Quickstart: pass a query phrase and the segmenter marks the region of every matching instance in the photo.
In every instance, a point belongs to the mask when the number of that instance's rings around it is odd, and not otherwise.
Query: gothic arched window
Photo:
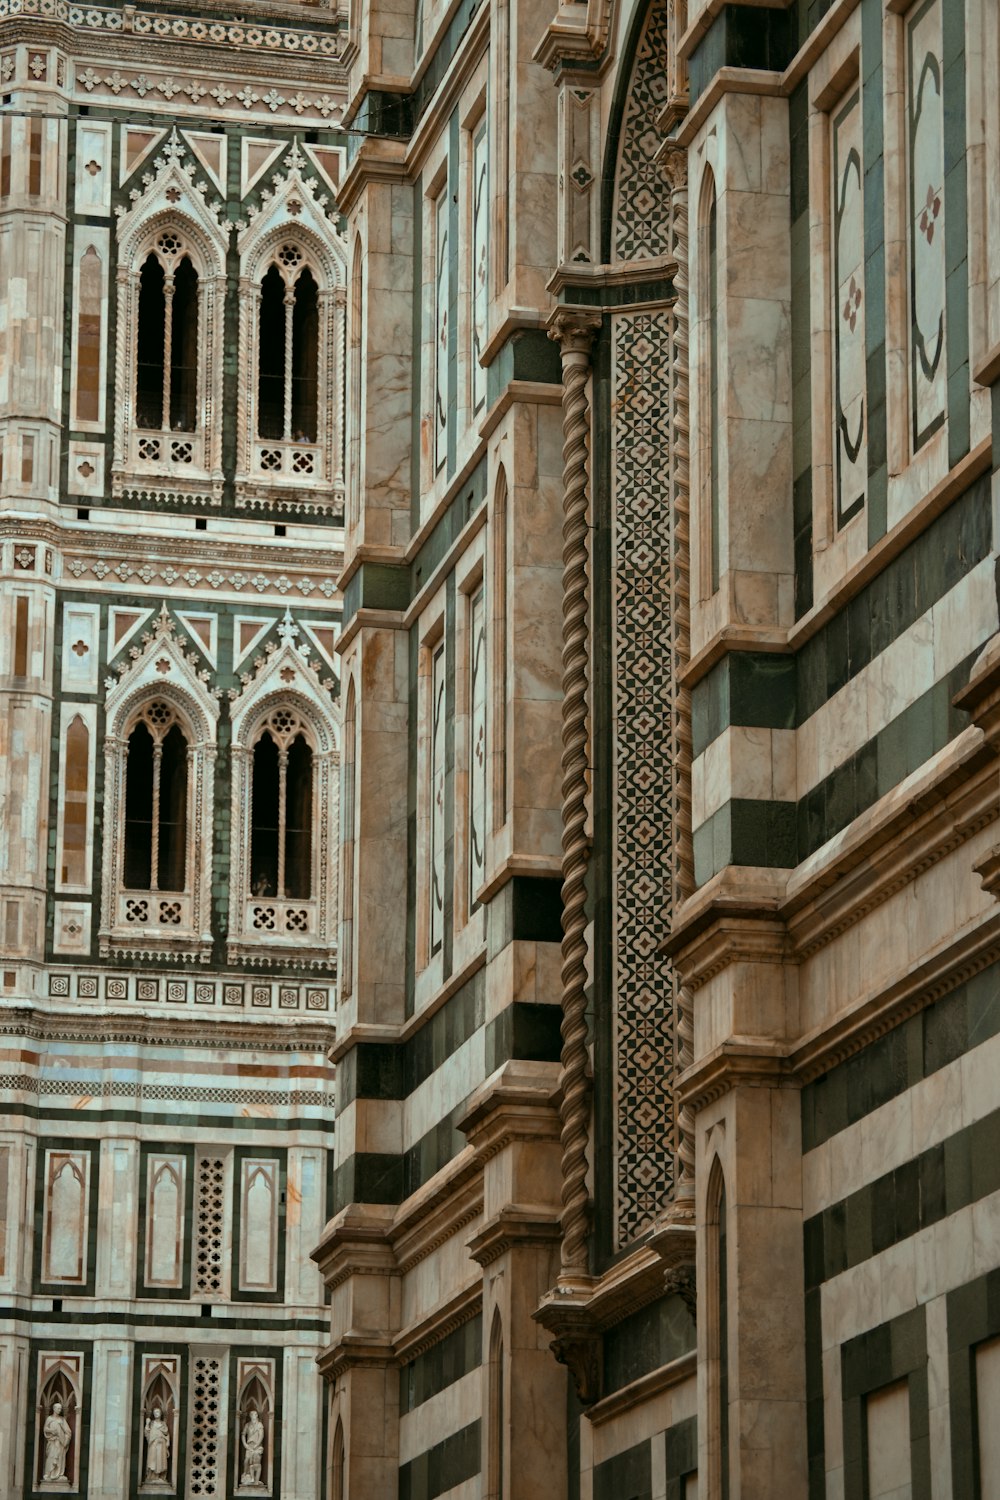
[[[240,332],[241,385],[239,411],[240,445],[236,478],[237,503],[274,497],[284,489],[323,489],[325,500],[308,500],[309,508],[336,514],[343,504],[342,418],[345,296],[342,251],[334,231],[290,187],[287,207],[300,217],[262,229],[259,221],[241,235]]]
[[[161,700],[150,702],[129,735],[126,768],[123,883],[125,890],[183,892],[187,885],[187,842],[188,742],[171,706]]]
[[[315,680],[299,653],[290,647],[271,661],[265,681],[234,710],[232,752],[233,857],[230,872],[229,956],[234,960],[250,953],[259,962],[261,946],[294,946],[331,961],[336,943],[337,862],[334,855],[339,787],[339,761],[331,715],[315,692]],[[295,673],[308,692],[283,691],[285,681]],[[276,678],[279,691],[267,690]]]
[[[225,253],[221,228],[206,214],[204,223],[168,209],[144,218],[140,204],[120,221],[115,378],[116,391],[113,491],[117,496],[153,475],[170,479],[173,490],[190,495],[222,498],[222,456],[221,389],[224,333]],[[174,188],[162,185],[153,198],[168,196]]]
[[[261,288],[258,408],[258,434],[261,438],[313,444],[317,439],[319,357],[318,330],[318,285],[308,266],[303,264],[301,254],[293,245],[283,245],[263,280]]]
[[[164,612],[133,670],[141,680],[130,686],[127,678],[109,695],[104,787],[104,833],[101,952],[178,948],[195,957],[211,946],[210,913],[212,846],[212,768],[215,756],[214,729],[218,708],[171,639],[172,623]]]
[[[251,883],[253,895],[309,900],[312,892],[313,753],[300,720],[290,709],[278,708],[267,718],[254,745],[251,790]]]
[[[139,279],[138,332],[136,363],[136,425],[145,431],[172,432],[194,432],[196,426],[198,381],[199,277],[178,235],[170,229],[161,233],[141,268]]]

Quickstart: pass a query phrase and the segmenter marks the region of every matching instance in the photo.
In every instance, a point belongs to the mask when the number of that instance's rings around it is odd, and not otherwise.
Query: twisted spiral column
[[[682,685],[682,674],[690,659],[689,346],[689,321],[687,152],[681,147],[668,147],[662,161],[671,190],[672,248],[676,263],[674,320],[672,469],[673,535],[671,558],[674,705],[673,724],[674,795],[672,853],[673,910],[695,890],[691,808],[692,731],[690,690]],[[677,1112],[678,1170],[674,1201],[694,1199],[694,1124],[690,1108],[684,1107]],[[675,1004],[678,1074],[693,1062],[693,1029],[691,997],[685,986],[675,980]]]
[[[562,826],[561,1099],[561,1266],[563,1274],[587,1273],[588,1192],[586,1182],[590,1087],[588,1068],[586,1009],[585,879],[588,859],[587,817],[589,711],[587,697],[588,637],[588,380],[591,346],[602,317],[590,310],[559,309],[549,326],[549,336],[559,343],[562,361],[563,473],[562,688]]]

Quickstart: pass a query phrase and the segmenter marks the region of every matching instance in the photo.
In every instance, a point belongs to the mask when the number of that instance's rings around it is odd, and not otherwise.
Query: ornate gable
[[[140,245],[150,237],[152,229],[166,219],[182,218],[194,227],[193,240],[205,261],[204,270],[224,275],[228,244],[228,225],[224,218],[222,200],[209,197],[209,184],[203,177],[197,178],[198,164],[193,154],[188,150],[175,127],[154,162],[152,170],[142,174],[142,188],[134,187],[129,194],[131,207],[118,206],[118,235],[122,263],[129,264]]]
[[[263,264],[275,241],[285,235],[293,235],[314,252],[327,287],[344,281],[346,249],[337,226],[337,212],[302,150],[296,137],[282,158],[281,169],[272,175],[270,185],[261,192],[259,206],[251,204],[246,207],[246,221],[239,224],[238,248],[245,273],[256,280],[265,268]]]
[[[232,706],[233,745],[246,745],[247,737],[268,702],[280,698],[301,703],[317,736],[317,749],[321,754],[337,748],[336,710],[331,698],[334,682],[325,672],[324,663],[309,656],[310,646],[286,607],[285,615],[277,628],[279,643],[269,641],[262,654],[254,658],[254,671],[241,673],[242,688],[229,691]]]
[[[219,717],[218,690],[212,691],[207,686],[210,674],[206,668],[199,669],[200,659],[196,651],[186,649],[190,644],[184,636],[177,634],[176,625],[164,602],[151,630],[141,636],[142,645],[133,645],[117,665],[118,681],[111,676],[104,681],[108,691],[106,706],[109,735],[120,736],[124,730],[129,711],[136,700],[154,690],[168,700],[178,704],[187,713],[199,741],[205,743],[214,739],[214,727]]]

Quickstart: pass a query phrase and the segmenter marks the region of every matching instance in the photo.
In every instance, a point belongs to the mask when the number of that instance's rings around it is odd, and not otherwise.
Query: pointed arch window
[[[339,802],[339,762],[332,725],[319,704],[275,694],[264,709],[248,700],[234,715],[232,803],[234,838],[228,949],[232,960],[250,952],[259,962],[261,945],[288,945],[320,953],[328,963],[335,954],[337,867],[334,855],[336,810]],[[295,671],[283,657],[285,672]]]
[[[187,837],[188,741],[170,704],[156,699],[148,705],[130,733],[128,741],[125,798],[125,830],[123,883],[126,890],[155,892],[184,892],[187,887]]]
[[[251,876],[254,895],[308,900],[312,893],[311,863],[313,791],[313,753],[300,718],[290,709],[279,708],[268,717],[253,748],[251,827]]]
[[[136,372],[136,425],[144,431],[173,432],[195,432],[198,380],[198,275],[179,235],[171,229],[161,233],[141,268],[139,282],[137,359]]]
[[[342,1420],[338,1418],[334,1435],[331,1465],[331,1490],[332,1500],[345,1500],[346,1495],[345,1484],[345,1449]]]
[[[145,945],[192,939],[205,905],[205,878],[210,872],[210,844],[206,824],[211,815],[206,778],[206,748],[198,740],[186,716],[166,695],[151,695],[129,714],[119,737],[111,734],[106,745],[105,872],[110,878],[102,925],[102,943],[110,939],[140,941]],[[210,933],[204,932],[201,940],[210,942]]]
[[[261,438],[316,442],[318,409],[318,285],[309,267],[303,263],[301,253],[294,245],[283,245],[264,278],[261,290],[258,431]]]
[[[488,1439],[486,1500],[505,1500],[505,1465],[504,1460],[506,1419],[504,1394],[505,1366],[503,1327],[499,1308],[494,1314],[490,1337],[488,1371]]]
[[[335,514],[343,506],[343,375],[346,296],[343,281],[342,250],[314,223],[302,221],[269,230],[262,239],[256,229],[246,231],[239,244],[244,267],[240,298],[240,356],[246,375],[239,408],[240,446],[236,478],[238,503],[290,487],[323,485],[329,497],[321,509]]]

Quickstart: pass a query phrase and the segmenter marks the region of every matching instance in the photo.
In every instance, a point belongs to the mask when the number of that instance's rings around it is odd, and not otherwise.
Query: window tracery
[[[218,707],[196,672],[197,656],[186,654],[165,605],[132,666],[109,691],[106,708],[108,729],[105,745],[105,802],[101,950],[140,954],[168,949],[206,960],[212,944],[209,923],[212,844],[212,775]]]
[[[136,478],[169,479],[172,489],[220,500],[222,487],[221,395],[223,319],[228,235],[207,200],[207,185],[195,182],[195,167],[175,131],[157,160],[147,188],[119,220],[118,303],[116,366],[116,418],[113,484],[116,497]]]
[[[279,948],[285,962],[292,948],[296,960],[311,967],[333,964],[336,947],[336,825],[339,797],[339,757],[331,705],[322,688],[316,667],[307,660],[308,643],[296,644],[299,632],[288,611],[278,631],[283,644],[266,659],[257,677],[233,707],[232,792],[233,857],[230,878],[229,958],[250,957],[258,963],[267,947]]]
[[[241,258],[239,454],[236,497],[243,506],[255,507],[278,492],[307,511],[342,513],[344,492],[342,439],[345,300],[345,254],[335,227],[325,213],[325,198],[316,198],[313,182],[302,174],[307,161],[294,142],[270,191],[265,192],[266,207],[242,230],[238,243]]]

